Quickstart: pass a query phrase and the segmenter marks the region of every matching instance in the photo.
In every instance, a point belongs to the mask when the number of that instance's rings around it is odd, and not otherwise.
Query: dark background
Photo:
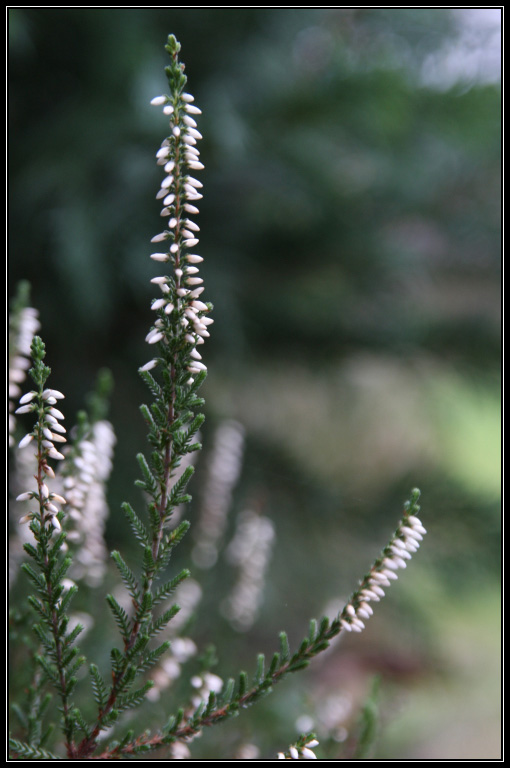
[[[351,702],[355,714],[376,673],[381,675],[382,725],[375,758],[438,759],[499,757],[500,281],[500,88],[497,75],[499,38],[490,33],[498,10],[390,9],[156,8],[152,9],[20,8],[9,10],[9,291],[24,277],[32,283],[32,304],[39,309],[54,387],[65,392],[69,424],[92,386],[97,369],[108,366],[116,380],[110,415],[119,440],[109,494],[108,547],[130,553],[133,545],[119,509],[125,499],[141,508],[134,456],[147,445],[138,405],[150,398],[135,371],[151,356],[144,338],[151,325],[151,237],[162,229],[156,194],[162,175],[154,160],[168,122],[149,99],[166,91],[164,43],[171,32],[181,41],[189,89],[199,105],[204,192],[199,221],[205,295],[215,306],[211,336],[203,350],[209,373],[204,389],[206,420],[189,518],[199,513],[203,483],[217,425],[232,417],[246,428],[243,471],[234,495],[225,542],[232,538],[237,514],[250,507],[273,521],[276,535],[261,614],[249,633],[235,632],[216,609],[236,575],[223,557],[214,572],[192,569],[204,592],[193,636],[201,650],[210,642],[218,646],[217,673],[225,677],[254,667],[256,653],[276,650],[278,631],[286,628],[295,646],[331,601],[347,597],[397,525],[403,502],[414,485],[422,489],[422,521],[430,533],[408,569],[379,606],[362,636],[352,636],[247,714],[206,734],[191,746],[194,759],[231,757],[242,743],[255,743],[267,758],[295,739],[295,719],[310,713],[322,744],[318,756],[336,758],[347,747],[320,729],[319,707],[333,695]],[[93,658],[110,622],[106,616],[83,643]],[[177,708],[171,692],[153,707],[152,727]],[[83,611],[102,604],[101,593],[83,597]],[[189,545],[182,544],[174,568],[188,564]],[[351,713],[343,724],[353,734],[356,720]]]

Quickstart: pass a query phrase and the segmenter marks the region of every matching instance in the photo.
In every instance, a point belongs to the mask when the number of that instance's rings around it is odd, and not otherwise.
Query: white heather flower
[[[27,404],[20,407],[15,410],[15,414],[21,414],[30,412],[33,410],[31,405]]]
[[[367,600],[369,600],[379,602],[380,598],[373,589],[363,589],[360,594],[361,597]]]
[[[153,237],[151,240],[152,243],[161,242],[167,239],[167,235],[165,231],[164,233],[161,233]]]
[[[405,539],[413,539],[420,542],[423,538],[422,534],[413,527],[403,526],[401,529],[401,533],[404,535]]]
[[[358,605],[357,615],[367,619],[373,614],[373,610],[368,603],[364,602],[361,602],[359,606]]]
[[[161,96],[155,97],[151,100],[150,104],[156,106],[162,105],[166,103],[167,99],[167,97],[162,95]]]
[[[34,434],[26,434],[19,443],[19,448],[23,448],[27,446],[34,438]]]
[[[394,580],[398,579],[398,577],[396,573],[392,570],[386,568],[380,573],[383,575],[389,580]]]
[[[66,396],[59,391],[54,389],[45,389],[42,394],[43,399],[47,399],[51,397],[58,399],[64,399],[65,397]]]
[[[194,170],[201,170],[205,168],[205,167],[201,162],[195,161],[189,161],[188,164],[189,168],[190,168]]]
[[[23,405],[28,403],[32,401],[36,395],[37,394],[34,390],[22,396],[19,401],[20,405]]]
[[[158,362],[158,360],[157,359],[153,359],[147,363],[138,370],[145,371],[147,371],[152,369],[157,366]]]
[[[422,526],[421,520],[417,517],[412,515],[408,515],[407,522],[415,533],[426,534],[427,532],[423,525]]]
[[[187,113],[190,114],[202,114],[201,110],[195,106],[190,104],[187,104],[185,108]]]
[[[65,456],[59,452],[53,447],[51,447],[48,452],[48,456],[51,458],[58,460],[64,460]]]
[[[29,500],[34,497],[34,493],[30,491],[28,491],[22,493],[16,497],[16,501],[24,501]]]
[[[379,572],[374,572],[370,578],[369,583],[374,586],[381,584],[384,586],[390,586],[391,582],[386,576]]]

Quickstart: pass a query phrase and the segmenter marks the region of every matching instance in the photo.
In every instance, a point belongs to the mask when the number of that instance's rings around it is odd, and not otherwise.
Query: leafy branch
[[[35,444],[37,465],[35,488],[22,492],[16,499],[33,505],[20,521],[29,524],[34,539],[23,546],[30,560],[21,566],[34,590],[28,600],[38,646],[32,657],[37,671],[28,690],[27,707],[14,707],[27,735],[26,741],[11,739],[11,759],[61,759],[43,748],[52,730],[41,725],[52,695],[44,690],[49,685],[58,692],[67,759],[128,759],[165,747],[169,749],[253,705],[290,674],[302,670],[342,632],[361,632],[387,587],[407,565],[426,532],[418,516],[420,491],[414,489],[393,535],[336,618],[310,621],[308,634],[292,654],[285,631],[279,634],[279,648],[268,662],[260,653],[252,677],[244,672],[201,693],[200,702],[177,711],[158,734],[129,732],[98,754],[100,733],[116,725],[123,712],[140,706],[154,683],[142,678],[171,647],[168,640],[152,645],[180,610],[178,603],[157,610],[189,575],[187,568],[170,577],[164,574],[175,549],[189,530],[189,521],[173,522],[176,508],[192,500],[187,490],[194,471],[188,456],[201,448],[196,436],[205,418],[199,411],[205,401],[197,394],[208,373],[199,350],[209,336],[212,305],[201,298],[204,288],[198,265],[204,260],[195,251],[199,229],[193,217],[197,216],[202,184],[193,174],[203,168],[196,145],[201,138],[195,118],[200,112],[187,90],[183,64],[179,61],[180,43],[170,34],[166,47],[171,63],[166,69],[170,93],[151,100],[170,120],[168,133],[155,157],[166,173],[156,199],[162,200],[166,229],[151,239],[162,249],[150,255],[164,273],[150,280],[162,293],[150,306],[155,318],[146,339],[154,356],[138,370],[153,400],[140,408],[147,427],[150,453],[136,455],[141,476],[134,484],[144,492],[145,509],[142,516],[127,502],[121,505],[139,547],[140,563],[133,569],[118,550],[110,553],[130,600],[126,606],[111,593],[105,598],[120,635],[119,646],[111,649],[109,675],[103,675],[96,663],[89,666],[91,690],[97,709],[88,723],[72,699],[84,659],[75,645],[82,625],[69,629],[69,609],[78,588],[65,577],[74,561],[67,545],[66,515],[79,510],[79,492],[73,502],[47,487],[56,476],[50,462],[66,459],[55,444],[66,443],[63,413],[55,406],[64,394],[45,386],[51,370],[44,364],[45,346],[37,335],[30,346],[33,366],[29,372],[36,388],[21,397],[16,414],[31,413],[36,424],[21,440],[20,447]],[[85,463],[81,452],[96,423],[104,415],[105,397],[111,386],[108,373],[104,373],[90,405],[91,416],[79,417],[76,446],[68,452],[68,466],[62,473],[63,480],[72,480],[73,468]],[[305,734],[280,759],[315,758],[311,748],[317,743],[313,734]],[[367,708],[361,750],[367,750],[373,728]]]
[[[362,631],[360,615],[367,619],[372,613],[369,602],[378,602],[384,594],[381,585],[389,586],[397,568],[406,566],[402,554],[416,551],[425,531],[418,517],[420,491],[413,489],[410,500],[404,504],[404,514],[396,531],[337,617],[332,620],[324,616],[319,623],[314,619],[310,620],[309,631],[297,650],[291,656],[287,634],[281,631],[279,638],[279,650],[274,653],[267,669],[264,654],[258,655],[256,670],[251,680],[245,672],[240,673],[236,682],[232,677],[217,695],[211,692],[207,701],[203,701],[192,713],[186,714],[182,708],[169,720],[163,733],[153,736],[148,735],[112,747],[101,754],[101,759],[110,759],[122,755],[134,755],[155,750],[178,741],[185,741],[200,733],[206,727],[213,726],[238,714],[272,691],[273,687],[289,674],[305,669],[312,659],[328,648],[333,638],[343,631]]]

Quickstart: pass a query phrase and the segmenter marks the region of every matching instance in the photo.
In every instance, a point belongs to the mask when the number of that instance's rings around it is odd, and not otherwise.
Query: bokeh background
[[[191,744],[194,759],[224,759],[253,743],[266,759],[287,746],[304,724],[319,732],[319,758],[349,757],[359,708],[379,675],[380,724],[373,759],[494,759],[500,756],[500,81],[500,13],[499,9],[35,8],[9,9],[9,291],[23,277],[32,283],[32,304],[38,308],[54,387],[65,391],[68,423],[81,406],[99,368],[110,367],[116,383],[110,413],[118,438],[109,495],[108,547],[132,553],[132,543],[119,506],[123,500],[141,508],[134,456],[147,445],[139,406],[150,398],[135,371],[150,355],[144,339],[151,322],[151,237],[162,229],[156,194],[162,175],[153,158],[167,129],[167,119],[148,101],[166,90],[164,43],[171,32],[181,41],[189,88],[204,113],[199,119],[205,193],[199,212],[205,295],[215,306],[211,338],[203,349],[210,374],[203,389],[206,417],[189,515],[192,521],[202,515],[217,431],[230,419],[243,428],[242,460],[215,569],[191,568],[203,591],[197,618],[189,632],[201,651],[211,643],[218,647],[215,673],[224,677],[254,670],[256,653],[276,650],[279,630],[286,629],[294,646],[306,635],[309,619],[340,606],[394,530],[411,487],[421,487],[425,544],[379,606],[363,634],[345,637],[306,671],[283,683],[260,705]],[[245,512],[270,521],[275,535],[267,552],[263,603],[245,627],[234,626],[220,609],[239,573],[227,549]],[[77,607],[94,614],[99,632],[91,630],[82,644],[92,657],[113,628],[99,593],[83,594]],[[176,709],[177,684],[152,705],[149,726]],[[175,569],[188,565],[193,537],[176,553]]]

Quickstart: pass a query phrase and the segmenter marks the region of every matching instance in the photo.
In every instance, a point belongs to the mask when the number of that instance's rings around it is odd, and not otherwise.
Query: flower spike
[[[406,568],[406,562],[417,549],[426,531],[417,515],[420,508],[418,502],[420,491],[415,488],[411,493],[411,500],[404,505],[404,515],[394,535],[361,583],[359,588],[354,592],[349,601],[338,616],[341,626],[348,632],[361,632],[365,626],[362,619],[368,620],[374,611],[369,604],[372,601],[378,602],[385,593],[381,586],[389,587],[392,581],[398,578],[396,573],[398,569]]]
[[[170,35],[166,49],[171,57],[171,65],[166,68],[171,95],[161,95],[153,98],[150,104],[163,107],[163,113],[170,117],[170,135],[165,138],[156,154],[157,164],[163,165],[166,175],[162,181],[157,197],[163,197],[164,207],[160,215],[169,218],[167,230],[153,237],[151,242],[164,243],[168,249],[151,254],[151,260],[170,265],[169,274],[153,278],[151,282],[158,285],[164,296],[152,302],[152,308],[159,316],[146,338],[147,343],[158,346],[162,356],[153,358],[139,370],[148,371],[162,363],[168,370],[174,368],[177,352],[185,356],[185,369],[193,376],[206,370],[206,365],[197,363],[196,345],[203,343],[204,330],[204,320],[212,308],[212,304],[196,301],[196,292],[193,288],[203,283],[196,265],[203,260],[201,256],[190,252],[199,242],[197,235],[199,227],[189,216],[195,216],[200,212],[195,204],[203,195],[198,191],[203,185],[193,174],[204,166],[198,162],[199,153],[195,146],[202,136],[196,128],[196,122],[190,115],[199,115],[201,111],[191,103],[195,98],[184,91],[186,80],[183,66],[178,59],[180,44]]]
[[[66,438],[61,434],[66,429],[58,422],[64,419],[64,414],[52,405],[65,397],[60,391],[43,387],[51,371],[43,362],[45,355],[45,346],[39,336],[34,336],[31,346],[33,365],[29,372],[37,388],[28,392],[19,399],[20,406],[14,413],[33,413],[36,421],[33,431],[25,435],[19,443],[19,447],[23,448],[35,440],[38,469],[36,477],[37,491],[25,491],[16,497],[18,501],[34,500],[38,502],[39,512],[29,512],[20,519],[21,523],[29,522],[36,518],[43,527],[49,521],[54,528],[61,529],[58,517],[60,510],[56,504],[65,504],[66,500],[60,495],[49,491],[45,481],[47,477],[54,478],[54,473],[48,462],[49,458],[61,461],[65,456],[55,447],[55,443],[66,443]]]

